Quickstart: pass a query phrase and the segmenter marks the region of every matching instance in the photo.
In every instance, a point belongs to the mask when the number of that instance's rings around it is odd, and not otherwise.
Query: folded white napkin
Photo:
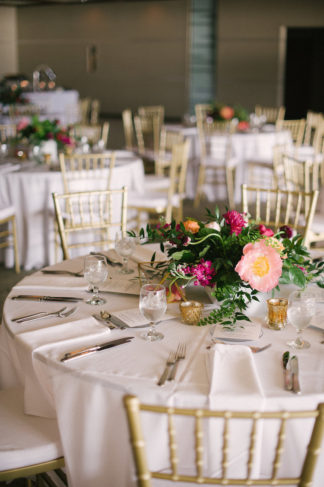
[[[252,353],[249,347],[242,345],[230,345],[216,344],[213,348],[206,352],[206,367],[210,385],[210,395],[236,396],[240,395],[246,396],[250,398],[251,405],[253,405],[252,396],[264,397],[263,391],[254,362]],[[248,405],[245,402],[244,406]]]
[[[61,274],[44,274],[40,272],[27,276],[18,283],[14,288],[21,291],[21,288],[28,289],[40,289],[45,290],[53,289],[70,291],[71,295],[73,292],[73,290],[83,291],[88,288],[88,283],[84,278]],[[44,292],[39,293],[44,295]]]

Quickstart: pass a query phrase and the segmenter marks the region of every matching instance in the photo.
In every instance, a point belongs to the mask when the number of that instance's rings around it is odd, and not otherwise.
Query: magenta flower
[[[200,285],[204,287],[212,285],[212,279],[215,274],[215,270],[212,266],[212,262],[201,259],[200,263],[192,266],[188,266],[183,269],[184,274],[187,274],[195,276],[194,286]]]
[[[274,236],[274,231],[273,233],[272,229],[266,227],[265,225],[261,224],[259,226],[259,230],[260,234],[266,237],[270,237]]]
[[[246,222],[243,217],[242,214],[234,210],[230,211],[229,211],[223,215],[227,224],[230,225],[231,228],[230,232],[231,234],[236,233],[234,234],[239,235],[244,227],[246,226]]]
[[[268,292],[278,285],[279,279],[282,273],[282,260],[278,252],[270,246],[268,246],[264,240],[259,240],[258,242],[246,244],[243,250],[243,255],[235,268],[236,271],[240,276],[242,280],[248,282],[251,287],[261,292]]]

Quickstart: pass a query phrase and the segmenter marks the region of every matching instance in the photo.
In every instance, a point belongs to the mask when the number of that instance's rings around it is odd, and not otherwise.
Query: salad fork
[[[165,382],[168,376],[170,367],[175,365],[176,359],[176,352],[170,352],[168,358],[166,362],[165,368],[157,384],[157,385],[162,386]]]
[[[180,360],[185,359],[186,353],[186,345],[182,343],[179,343],[176,353],[176,359],[168,378],[169,381],[174,380],[177,370],[178,364]]]

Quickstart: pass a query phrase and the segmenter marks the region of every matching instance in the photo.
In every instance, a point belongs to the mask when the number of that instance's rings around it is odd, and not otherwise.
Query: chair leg
[[[204,183],[205,175],[205,169],[203,165],[201,164],[200,164],[198,177],[197,188],[195,197],[194,202],[194,208],[197,208],[199,205],[202,191],[202,187]]]
[[[18,248],[17,230],[16,227],[16,219],[14,215],[12,218],[12,228],[13,238],[14,250],[15,266],[15,270],[17,274],[20,273],[20,266]]]

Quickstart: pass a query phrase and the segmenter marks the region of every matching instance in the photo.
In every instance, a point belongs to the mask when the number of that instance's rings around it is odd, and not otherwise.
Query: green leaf
[[[306,282],[306,278],[304,272],[300,269],[297,267],[293,266],[289,269],[289,273],[290,281],[294,284],[301,288],[305,286]]]

